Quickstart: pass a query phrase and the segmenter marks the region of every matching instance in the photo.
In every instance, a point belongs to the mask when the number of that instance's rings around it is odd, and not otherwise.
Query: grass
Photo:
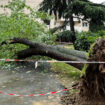
[[[81,71],[67,64],[63,63],[54,63],[50,64],[52,65],[53,72],[54,71],[58,73],[63,74],[65,77],[65,75],[74,79],[76,79],[80,78],[81,74]]]

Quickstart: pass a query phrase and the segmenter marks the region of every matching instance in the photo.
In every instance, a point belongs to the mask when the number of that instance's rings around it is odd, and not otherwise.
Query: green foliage
[[[59,39],[63,42],[72,42],[73,38],[73,32],[72,32],[68,30],[60,32],[57,34],[57,41]]]
[[[51,14],[52,16],[53,12],[56,18],[57,18],[58,15],[60,19],[63,15],[64,17],[64,12],[67,7],[67,3],[66,0],[61,0],[63,1],[59,0],[43,0],[43,1],[40,5],[40,9],[38,10],[42,11],[49,12],[50,16]]]
[[[11,2],[9,2],[9,4],[3,7],[8,8],[9,8],[11,12],[11,15],[5,14],[0,15],[0,44],[3,40],[4,41],[8,39],[11,39],[15,37],[21,37],[30,39],[37,42],[43,42],[49,44],[53,44],[56,38],[56,36],[49,31],[46,24],[42,23],[41,24],[38,20],[39,18],[44,19],[49,19],[50,17],[46,13],[42,12],[36,12],[30,7],[25,4],[25,0],[14,0]],[[17,44],[15,45],[4,45],[0,47],[0,53],[1,51],[0,58],[16,58],[15,54],[16,52],[24,49],[28,47],[26,46]],[[29,9],[30,13],[28,14],[24,13],[24,9],[26,8]]]
[[[95,4],[91,2],[87,2],[83,0],[74,0],[73,4],[73,8],[74,14],[78,16],[79,15],[83,15],[84,17],[84,19],[90,19],[90,31],[97,32],[97,31],[102,29],[105,28],[104,26],[105,16],[105,6],[100,4]]]
[[[105,28],[104,23],[99,21],[100,20],[93,20],[95,21],[94,23],[91,19],[90,24],[89,28],[91,30],[89,31],[96,32],[102,30],[104,30]],[[97,22],[98,22],[98,23],[97,24]]]
[[[76,47],[74,48],[78,50],[82,50],[85,51],[83,50],[88,51],[89,49],[91,44],[95,42],[97,39],[97,38],[101,36],[102,35],[97,34],[99,33],[87,32],[80,32],[82,33],[78,33],[76,37],[77,37],[74,45]]]
[[[48,12],[51,16],[54,12],[54,14],[57,20],[58,16],[59,18],[64,17],[66,22],[70,19],[70,16],[74,16],[75,15],[76,17],[80,17],[83,16],[84,18],[82,19],[87,20],[89,21],[90,19],[90,31],[97,31],[103,29],[103,27],[105,19],[105,6],[101,4],[97,4],[93,3],[88,0],[68,0],[70,1],[66,0],[43,0],[43,1],[40,6],[40,10],[43,11]]]
[[[94,44],[94,43],[98,38],[103,37],[105,36],[105,30],[101,30],[99,31],[95,33],[96,32],[83,32],[76,34],[76,40],[74,44],[75,49],[79,50],[88,51],[91,45]]]
[[[101,30],[96,33],[100,36],[105,36],[105,30]]]

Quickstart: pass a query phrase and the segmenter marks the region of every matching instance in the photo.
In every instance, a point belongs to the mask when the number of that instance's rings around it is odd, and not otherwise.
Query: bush
[[[38,12],[36,12],[30,7],[25,4],[24,0],[23,1],[21,0],[13,0],[12,2],[8,2],[10,3],[4,7],[10,9],[11,13],[11,15],[5,14],[0,15],[0,42],[1,44],[3,40],[4,41],[8,39],[11,39],[15,37],[20,37],[27,38],[34,41],[39,42],[41,42],[49,44],[53,44],[56,39],[56,36],[52,34],[49,31],[46,24],[38,22],[37,20],[40,18],[43,19],[47,19],[47,14],[43,12],[44,13]],[[0,58],[16,58],[15,54],[16,52],[21,50],[27,48],[27,46],[18,44],[14,45],[4,45],[0,47]],[[27,8],[30,12],[29,14],[25,14],[24,12],[24,8]]]
[[[105,36],[105,30],[100,30],[99,32],[98,30],[98,35],[101,36]]]
[[[87,51],[89,50],[91,44],[95,42],[97,38],[101,36],[99,33],[87,32],[80,32],[82,33],[78,33],[76,36],[76,40],[74,44],[76,50],[80,50]]]
[[[60,32],[57,34],[57,40],[59,40],[60,38],[61,42],[72,42],[73,38],[73,32],[72,32],[68,30]]]

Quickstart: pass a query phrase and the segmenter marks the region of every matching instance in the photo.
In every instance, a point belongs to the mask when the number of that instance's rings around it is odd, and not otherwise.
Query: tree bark
[[[70,30],[71,30],[73,34],[72,39],[73,44],[74,44],[76,39],[74,26],[73,16],[71,15],[69,19],[70,23]]]
[[[69,20],[70,22],[70,30],[73,32],[72,41],[74,45],[76,39],[75,32],[74,24],[73,15],[73,9],[72,4],[73,0],[69,0],[69,7],[71,12]]]
[[[20,59],[28,57],[35,55],[47,56],[57,60],[64,61],[85,61],[87,60],[87,56],[85,52],[78,51],[74,50],[69,50],[65,48],[58,46],[48,45],[35,42],[32,41],[27,39],[21,38],[12,38],[14,39],[10,40],[9,44],[17,44],[15,43],[23,44],[29,46],[29,48],[21,51],[17,53],[18,58]],[[81,63],[79,64],[67,63],[81,70],[84,65],[84,64]]]

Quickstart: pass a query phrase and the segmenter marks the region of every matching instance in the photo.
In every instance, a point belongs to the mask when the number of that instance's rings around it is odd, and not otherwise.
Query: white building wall
[[[30,8],[36,8],[36,10],[39,6],[39,4],[44,0],[26,0],[26,4],[30,6],[32,7]],[[4,9],[0,7],[0,14],[6,13],[10,14],[10,11],[8,9],[4,10]],[[7,5],[8,3],[8,1],[13,1],[11,0],[0,0],[0,5]]]

